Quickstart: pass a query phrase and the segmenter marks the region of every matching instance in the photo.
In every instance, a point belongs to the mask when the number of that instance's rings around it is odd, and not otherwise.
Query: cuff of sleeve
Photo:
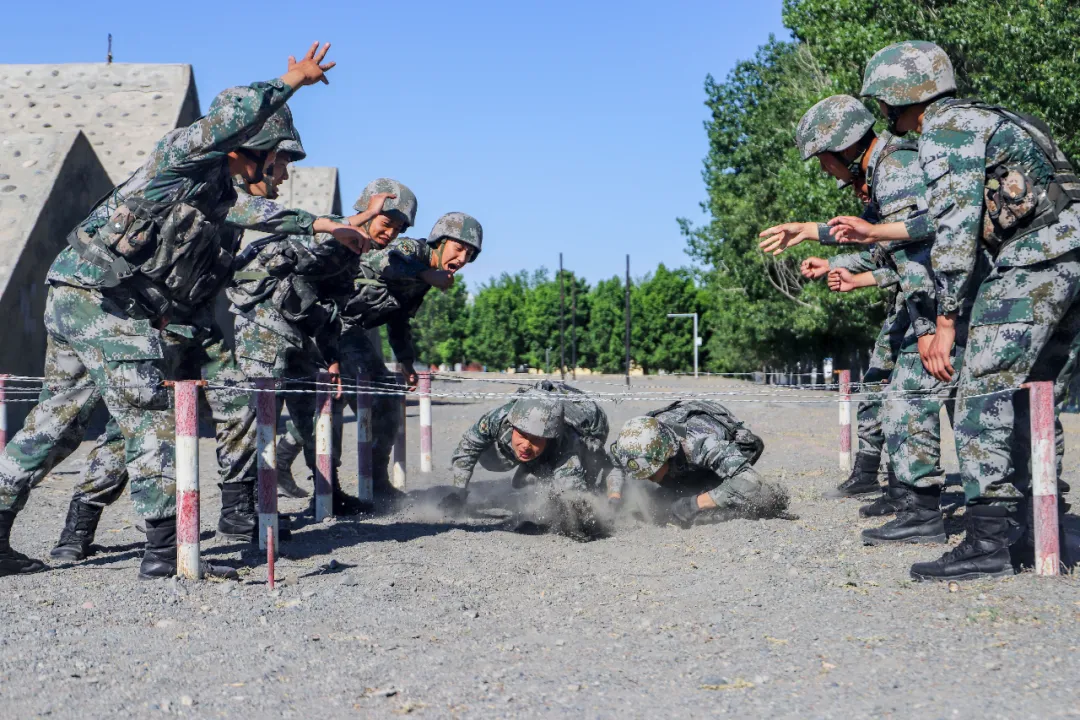
[[[877,286],[883,288],[898,284],[900,280],[899,276],[893,271],[887,268],[882,268],[872,271],[872,274],[875,279]]]
[[[818,240],[821,245],[828,246],[838,246],[839,244],[834,237],[830,235],[830,229],[828,225],[823,223],[818,223]]]
[[[914,319],[912,326],[917,337],[922,337],[926,335],[936,334],[936,324],[935,322],[923,317],[918,317]]]
[[[924,212],[904,221],[905,228],[911,240],[924,240],[932,238],[935,234],[935,228],[929,213]]]
[[[956,298],[945,295],[939,295],[937,307],[938,315],[950,315],[959,312],[960,304]]]

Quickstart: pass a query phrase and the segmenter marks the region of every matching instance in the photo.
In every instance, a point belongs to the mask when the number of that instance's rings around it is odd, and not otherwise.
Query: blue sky
[[[592,281],[620,274],[629,251],[635,277],[664,262],[673,267],[689,263],[675,218],[682,216],[700,222],[704,188],[700,174],[706,148],[703,82],[707,72],[722,79],[737,60],[750,57],[771,33],[786,37],[780,16],[781,0],[692,2],[340,2],[226,2],[152,3],[115,0],[106,7],[79,2],[14,3],[6,11],[0,62],[89,62],[104,60],[107,33],[113,33],[116,62],[192,63],[204,111],[219,89],[283,74],[288,54],[301,54],[314,39],[333,42],[331,85],[303,89],[291,103],[312,165],[336,165],[341,171],[343,203],[350,207],[367,180],[384,175],[402,180],[418,194],[420,210],[414,234],[425,235],[439,215],[456,209],[475,215],[485,227],[485,250],[464,275],[471,287],[502,272],[557,266],[560,251],[567,266]]]

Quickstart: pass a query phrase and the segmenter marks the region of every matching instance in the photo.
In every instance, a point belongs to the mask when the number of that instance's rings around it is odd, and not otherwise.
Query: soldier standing
[[[852,478],[857,476],[864,443],[878,450],[887,442],[890,463],[888,488],[881,499],[860,509],[861,515],[873,517],[900,511],[901,516],[882,527],[863,532],[864,542],[944,542],[945,530],[939,507],[943,473],[940,464],[940,396],[949,392],[923,368],[918,351],[929,347],[935,329],[934,286],[930,260],[932,232],[927,237],[874,247],[872,251],[840,256],[827,261],[815,257],[803,262],[803,273],[811,277],[822,275],[827,265],[832,289],[844,291],[866,286],[895,287],[888,299],[889,313],[874,346],[869,383],[889,383],[888,393],[861,401],[858,409],[860,448]],[[874,134],[874,118],[859,99],[841,94],[824,99],[809,110],[798,124],[797,141],[804,158],[817,157],[822,167],[842,185],[850,185],[866,205],[865,222],[913,222],[928,226],[926,188],[918,167],[916,146],[888,132]],[[825,224],[791,223],[764,230],[762,248],[776,253],[809,237],[827,245],[836,243]],[[839,488],[837,494],[850,494],[860,486],[850,480]]]
[[[253,418],[244,417],[240,402],[245,393],[229,385],[243,381],[212,324],[213,300],[231,273],[233,236],[221,233],[230,207],[236,200],[228,154],[253,137],[272,114],[282,107],[297,88],[323,80],[333,63],[322,64],[328,48],[315,45],[280,78],[226,91],[216,98],[207,115],[188,127],[169,132],[157,145],[144,166],[100,202],[69,236],[70,247],[59,254],[47,277],[50,286],[45,315],[47,332],[46,391],[12,444],[19,445],[58,418],[78,415],[101,395],[125,437],[127,465],[135,510],[146,519],[147,543],[140,569],[141,578],[169,577],[175,573],[176,549],[174,426],[166,380],[204,367],[207,380],[218,387],[206,394],[215,414],[229,421],[228,440],[244,437]],[[24,473],[0,473],[0,575],[40,571],[45,565],[12,550],[9,543],[11,525],[28,498],[29,484]],[[229,446],[218,456],[226,479],[253,476],[254,455],[241,445]],[[238,164],[247,181],[261,180],[265,158],[253,153]],[[5,452],[0,463],[17,466]],[[171,325],[177,331],[167,335],[161,331]]]
[[[1029,407],[1023,383],[1034,380],[1054,380],[1057,401],[1063,402],[1076,365],[1075,348],[1080,329],[1080,214],[1075,203],[1080,199],[1080,186],[1071,164],[1054,142],[1047,126],[1037,119],[974,100],[958,100],[952,63],[941,48],[929,42],[907,41],[885,47],[872,57],[864,72],[863,95],[875,98],[896,132],[919,131],[919,160],[929,192],[929,215],[936,235],[932,256],[937,288],[936,336],[926,356],[929,372],[945,383],[959,373],[959,399],[954,426],[966,501],[964,541],[936,561],[913,564],[910,575],[917,580],[956,580],[1013,574],[1010,548],[1019,536],[1025,538],[1020,555],[1027,555],[1031,513]],[[899,223],[869,226],[852,217],[832,220],[839,239],[876,242],[918,237],[927,229]],[[968,325],[968,344],[961,369],[955,367],[953,350]],[[984,250],[994,256],[992,271],[983,280],[976,269]],[[1059,469],[1064,445],[1060,421],[1057,425]],[[966,312],[965,299],[976,295],[970,313]]]
[[[482,248],[483,232],[480,222],[466,213],[453,212],[438,218],[426,241],[400,237],[386,247],[362,258],[351,295],[341,308],[343,327],[340,339],[340,352],[344,377],[355,378],[359,372],[366,374],[376,382],[393,382],[393,377],[386,374],[381,355],[371,342],[367,331],[385,325],[389,342],[409,388],[415,388],[417,377],[414,367],[416,352],[412,337],[411,322],[430,288],[449,289],[458,271],[478,256]],[[389,395],[374,395],[372,411],[372,454],[373,488],[377,498],[395,499],[402,494],[390,484],[388,467],[397,426],[396,397]],[[335,442],[335,466],[340,464],[341,442]]]

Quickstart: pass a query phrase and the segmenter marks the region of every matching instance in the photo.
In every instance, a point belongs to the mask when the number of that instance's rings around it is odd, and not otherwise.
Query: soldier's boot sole
[[[943,532],[939,534],[920,536],[911,536],[903,538],[893,539],[887,539],[870,537],[866,536],[865,531],[862,535],[862,541],[865,546],[873,546],[893,544],[945,544],[947,541],[947,535]]]

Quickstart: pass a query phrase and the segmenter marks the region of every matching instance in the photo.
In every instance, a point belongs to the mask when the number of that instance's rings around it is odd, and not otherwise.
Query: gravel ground
[[[213,479],[213,441],[202,441],[204,554],[241,567],[242,582],[138,582],[135,575],[142,541],[126,498],[107,511],[98,530],[102,551],[87,561],[33,576],[0,579],[0,717],[313,717],[408,714],[436,717],[871,717],[1052,717],[1080,715],[1074,685],[1080,673],[1080,595],[1076,578],[1040,579],[1030,574],[950,587],[909,582],[908,565],[940,554],[939,547],[862,547],[856,501],[821,500],[821,493],[844,479],[836,468],[836,405],[757,402],[729,404],[767,443],[759,469],[788,486],[797,520],[737,521],[685,530],[623,522],[611,538],[585,543],[554,535],[527,536],[508,532],[498,518],[445,519],[419,510],[300,527],[277,566],[278,590],[270,594],[258,555],[212,536],[219,502]],[[14,529],[14,546],[44,558],[58,536],[72,485],[82,468],[85,446],[36,490]],[[449,482],[444,468],[459,434],[497,400],[439,402],[434,409],[436,468],[429,477],[418,473],[418,409],[409,407],[411,489]],[[1079,417],[1069,415],[1066,478],[1077,488]],[[613,427],[658,403],[628,402],[607,406]],[[435,387],[491,390],[494,386],[471,381]],[[692,379],[650,379],[636,381],[695,387]],[[282,511],[299,512],[305,502],[282,499]]]

